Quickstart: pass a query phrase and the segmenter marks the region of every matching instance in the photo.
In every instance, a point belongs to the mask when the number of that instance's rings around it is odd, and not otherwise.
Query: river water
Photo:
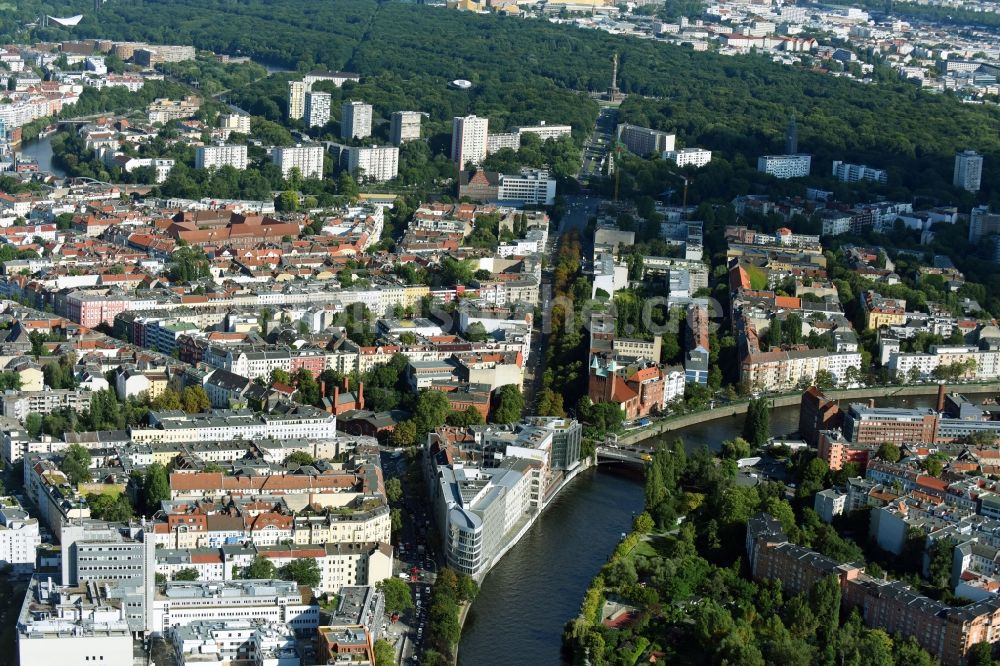
[[[505,666],[525,664],[552,666],[566,663],[561,656],[561,634],[566,623],[576,615],[586,588],[612,552],[622,533],[630,530],[632,519],[643,507],[642,474],[638,470],[613,466],[603,466],[580,475],[563,491],[518,544],[486,576],[479,595],[468,615],[459,647],[458,662],[459,666]],[[703,445],[717,450],[723,441],[737,437],[742,429],[743,415],[697,424],[665,436],[667,442],[681,436],[690,451]],[[785,435],[798,429],[798,407],[772,409],[770,422],[773,435]],[[879,400],[879,406],[925,407],[934,405],[934,395]]]
[[[53,154],[51,143],[52,136],[47,137],[26,142],[17,150],[24,156],[33,158],[39,163],[39,170],[49,172],[58,177],[64,177],[66,174],[64,170],[54,165],[52,160]]]

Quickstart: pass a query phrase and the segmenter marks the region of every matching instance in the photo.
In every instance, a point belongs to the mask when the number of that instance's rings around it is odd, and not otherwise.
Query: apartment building
[[[293,120],[303,119],[305,112],[305,97],[306,93],[309,89],[308,85],[302,81],[289,81],[288,86],[288,119]]]
[[[794,154],[790,155],[765,155],[758,158],[757,171],[768,174],[780,179],[786,179],[809,176],[811,166],[811,155],[801,154]]]
[[[320,145],[299,145],[292,147],[274,147],[271,151],[271,161],[281,169],[284,178],[288,178],[293,168],[299,169],[302,178],[322,178],[323,172],[324,147]]]
[[[990,207],[986,205],[982,205],[972,209],[970,213],[970,224],[968,238],[970,243],[977,243],[984,238],[995,235],[1000,235],[1000,213],[992,213]]]
[[[884,326],[889,327],[903,325],[906,320],[906,300],[886,298],[876,292],[869,290],[860,295],[861,304],[865,315],[866,330],[877,330]]]
[[[8,566],[17,574],[34,572],[37,556],[36,551],[41,542],[38,520],[31,517],[13,496],[0,497],[0,528],[0,566]]]
[[[674,151],[676,135],[669,133],[629,124],[622,124],[618,126],[617,133],[618,140],[631,152],[637,155],[644,156],[651,154],[661,155],[666,152]]]
[[[154,45],[135,49],[132,55],[133,62],[138,65],[149,68],[161,63],[172,62],[180,62],[188,60],[194,60],[197,52],[193,46],[181,45]]]
[[[406,142],[420,139],[421,131],[422,113],[415,111],[396,111],[391,115],[390,122],[390,137],[391,143],[397,146],[401,145]]]
[[[522,205],[541,206],[549,206],[553,204],[556,194],[556,180],[550,177],[547,170],[525,168],[517,175],[500,174],[497,192],[497,200],[501,202],[515,202]]]
[[[453,122],[451,149],[451,159],[463,168],[468,164],[478,165],[486,157],[488,150],[488,119],[472,115],[464,117],[454,117]]]
[[[805,384],[812,384],[818,371],[826,371],[832,374],[836,383],[840,384],[845,382],[848,368],[853,367],[857,369],[861,367],[861,354],[857,352],[831,353],[824,349],[795,349],[786,351],[759,352],[745,355],[741,364],[741,380],[754,390],[773,391],[789,390]]]
[[[220,168],[224,166],[229,166],[237,170],[246,170],[248,163],[248,149],[246,145],[213,145],[197,147],[195,153],[195,167],[201,169]]]
[[[331,97],[330,93],[309,91],[305,94],[304,111],[304,120],[307,127],[320,127],[324,126],[329,122],[331,113]]]
[[[543,142],[549,140],[555,140],[563,136],[571,136],[572,128],[570,125],[548,125],[545,121],[541,121],[539,125],[531,126],[523,126],[515,128],[513,131],[522,136],[525,134],[532,134],[538,136]]]
[[[863,181],[870,181],[885,184],[887,183],[887,172],[883,170],[871,168],[865,165],[852,164],[843,162],[835,159],[832,163],[832,175],[842,182],[853,183]]]
[[[520,149],[521,137],[516,131],[511,133],[492,133],[487,135],[487,152],[491,154],[506,148],[516,151]]]
[[[399,148],[395,146],[372,146],[368,147],[347,147],[342,154],[341,161],[352,175],[367,181],[382,182],[394,179],[398,175],[399,159]]]
[[[372,106],[360,101],[348,101],[343,104],[341,110],[341,121],[340,135],[342,139],[368,138],[371,134],[373,110]]]
[[[967,150],[956,154],[953,173],[953,185],[958,188],[964,189],[970,192],[978,192],[980,188],[981,184],[983,161],[983,157],[975,151]]]
[[[240,113],[229,113],[227,114],[220,114],[219,119],[219,127],[224,130],[241,134],[248,135],[251,133],[251,127],[250,116]]]
[[[661,155],[662,159],[668,160],[673,162],[679,167],[691,166],[700,168],[708,164],[712,158],[712,152],[701,148],[685,148],[687,149],[664,151]]]

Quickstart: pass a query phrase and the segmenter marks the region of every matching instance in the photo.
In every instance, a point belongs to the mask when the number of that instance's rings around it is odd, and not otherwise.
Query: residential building
[[[661,154],[662,159],[673,161],[678,167],[691,166],[700,168],[708,164],[712,158],[712,152],[701,148],[685,148],[687,149],[665,151]]]
[[[324,126],[329,122],[331,113],[331,97],[330,93],[322,92],[308,92],[305,94],[304,115],[304,120],[307,127],[320,127]]]
[[[230,166],[237,170],[246,170],[248,162],[248,149],[246,145],[212,145],[197,147],[195,153],[195,167],[201,169],[220,168],[224,166]]]
[[[303,119],[305,112],[305,96],[310,87],[302,81],[289,81],[288,86],[288,116],[290,120],[294,120]]]
[[[995,235],[1000,235],[1000,213],[993,213],[988,205],[982,205],[972,209],[970,213],[970,222],[968,239],[970,243],[975,244],[984,238]]]
[[[462,168],[469,164],[478,165],[486,157],[488,150],[488,119],[472,115],[464,117],[454,117],[453,122],[451,149],[451,159]]]
[[[520,149],[520,134],[515,132],[511,133],[504,133],[488,134],[487,141],[487,152],[491,154],[506,148],[516,151]]]
[[[371,146],[369,147],[349,147],[343,150],[341,159],[343,165],[345,161],[343,156],[346,152],[346,167],[350,174],[366,181],[381,182],[394,179],[398,174],[399,158],[399,148],[395,146]]]
[[[359,138],[368,138],[371,134],[373,109],[371,105],[360,101],[349,101],[342,104],[340,136],[345,139]]]
[[[971,150],[967,150],[956,154],[953,175],[953,186],[972,192],[976,192],[980,191],[982,173],[983,157],[976,152]]]
[[[131,57],[135,64],[150,68],[157,64],[168,62],[179,62],[196,59],[196,52],[195,47],[187,45],[155,45],[136,49]]]
[[[292,147],[273,147],[271,153],[271,159],[281,170],[284,178],[288,178],[293,168],[298,168],[302,178],[323,178],[323,168],[324,148],[320,145],[299,145]]]
[[[248,135],[251,133],[251,129],[250,116],[242,113],[229,113],[227,114],[220,114],[219,119],[219,127],[224,130],[241,134]]]
[[[653,154],[660,155],[666,152],[674,151],[676,135],[665,132],[628,124],[622,124],[618,126],[617,133],[618,140],[632,153],[642,156]]]
[[[523,168],[519,175],[512,175],[500,174],[497,197],[499,202],[514,202],[519,204],[535,206],[548,206],[553,205],[556,194],[556,180],[550,177],[547,170]]]
[[[800,437],[812,446],[817,446],[820,432],[840,427],[842,416],[838,405],[835,401],[828,398],[816,387],[811,387],[803,393],[800,403],[800,411],[798,431]]]
[[[0,497],[0,559],[0,566],[9,566],[14,573],[19,574],[29,573],[34,570],[37,557],[36,551],[41,542],[38,520],[30,516],[13,496]]]
[[[537,126],[525,126],[514,128],[515,132],[520,135],[529,134],[533,134],[539,137],[543,142],[549,140],[555,140],[563,136],[571,136],[572,128],[570,125],[548,125],[545,121],[541,121]]]
[[[886,184],[887,180],[887,171],[870,168],[865,165],[851,164],[836,160],[832,162],[832,175],[840,181],[851,183],[868,180],[882,184]]]
[[[759,157],[757,171],[768,174],[780,179],[785,179],[808,176],[811,168],[811,155],[801,154],[793,154],[789,155],[767,155]]]
[[[409,141],[419,140],[421,132],[422,113],[415,111],[397,111],[392,114],[390,121],[390,139],[391,143],[397,146]]]

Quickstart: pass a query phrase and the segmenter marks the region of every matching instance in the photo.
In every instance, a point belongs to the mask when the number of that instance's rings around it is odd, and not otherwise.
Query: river
[[[40,171],[49,172],[58,177],[65,177],[66,174],[64,170],[54,165],[52,160],[53,154],[51,144],[52,136],[25,142],[18,150],[23,156],[32,158],[38,162]]]
[[[610,555],[622,533],[630,530],[631,520],[643,507],[642,476],[638,470],[613,466],[603,466],[580,475],[562,492],[519,543],[486,576],[479,595],[468,614],[459,648],[458,661],[459,666],[506,666],[514,664],[562,665],[561,638],[565,623],[576,615],[586,588]],[[668,441],[681,436],[690,450],[705,445],[717,450],[723,441],[739,436],[744,416],[740,415],[694,425],[664,437]],[[785,407],[771,411],[771,430],[773,435],[785,435],[798,429],[798,407]],[[934,395],[879,400],[880,406],[933,407]]]

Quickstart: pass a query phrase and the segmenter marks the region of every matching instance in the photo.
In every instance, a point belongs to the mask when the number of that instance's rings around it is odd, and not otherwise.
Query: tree
[[[312,372],[305,368],[300,368],[295,374],[295,380],[298,393],[299,402],[308,405],[315,405],[319,403],[321,397],[319,384],[315,379]]]
[[[151,409],[158,411],[173,410],[180,410],[182,406],[180,395],[174,390],[170,388],[165,388],[160,394],[153,398],[150,404]]]
[[[402,447],[414,446],[417,442],[417,429],[416,422],[412,419],[408,419],[397,424],[390,436],[390,442],[393,446]]]
[[[385,579],[377,584],[377,588],[382,591],[384,598],[385,609],[390,612],[404,612],[414,607],[411,588],[406,582],[401,579],[394,577],[390,577]]]
[[[43,419],[41,415],[33,412],[27,415],[25,419],[25,429],[32,438],[38,438],[42,432],[42,427]]]
[[[817,371],[814,380],[815,386],[821,390],[826,390],[834,388],[836,385],[836,377],[828,370],[822,369]]]
[[[211,402],[204,388],[200,386],[189,386],[184,389],[181,396],[182,409],[186,412],[191,414],[200,413],[211,408]]]
[[[281,579],[295,582],[300,585],[311,587],[319,587],[321,580],[321,573],[318,562],[315,558],[303,558],[293,560],[279,569],[278,573]]]
[[[495,407],[492,416],[492,422],[497,423],[514,423],[520,420],[525,406],[524,402],[524,398],[519,388],[511,383],[500,387],[496,392],[495,397]]]
[[[401,481],[397,478],[391,478],[385,482],[385,486],[386,498],[390,504],[397,504],[402,498],[403,494]]]
[[[176,572],[173,578],[176,581],[197,581],[199,578],[199,572],[194,568],[183,568]]]
[[[751,453],[751,448],[749,443],[742,438],[735,438],[737,439],[724,441],[722,445],[721,454],[723,458],[735,460],[750,457]]]
[[[90,509],[92,517],[101,520],[128,523],[133,516],[133,509],[127,497],[120,493],[107,493],[95,494],[87,494],[87,503]]]
[[[930,549],[928,568],[928,578],[932,584],[942,590],[950,587],[953,556],[956,543],[950,539],[936,539]]]
[[[633,529],[637,532],[644,534],[650,532],[655,526],[652,518],[647,511],[637,515],[633,522]]]
[[[968,651],[967,660],[968,666],[990,666],[993,664],[992,653],[992,645],[987,641],[983,641],[973,645]]]
[[[473,425],[479,425],[485,423],[482,414],[473,406],[471,405],[464,410],[460,411],[454,411],[449,414],[446,419],[447,424],[451,426],[462,427],[467,427]]]
[[[422,441],[430,431],[444,423],[447,416],[451,410],[446,395],[439,391],[424,389],[419,395],[413,411],[413,418],[416,428],[416,441]]]
[[[144,477],[143,490],[143,496],[146,514],[151,515],[159,510],[162,502],[169,499],[171,495],[169,479],[166,468],[160,463],[154,462],[148,467]]]
[[[247,568],[245,578],[250,579],[276,579],[276,567],[270,560],[257,555]]]
[[[464,334],[465,339],[471,342],[485,342],[488,337],[488,333],[481,322],[474,322],[468,326]]]
[[[315,458],[307,452],[303,451],[295,451],[287,456],[284,462],[285,466],[293,464],[300,466],[312,465],[315,461]]]
[[[380,639],[375,642],[373,648],[375,662],[375,666],[395,666],[396,662],[396,652],[394,647],[384,639]]]
[[[879,447],[876,454],[878,458],[894,464],[899,461],[901,457],[901,451],[898,446],[890,442],[884,442]]]
[[[66,476],[70,484],[74,486],[84,482],[89,482],[92,478],[90,470],[92,459],[90,452],[84,447],[75,443],[67,447],[60,465],[60,469]]]
[[[770,436],[770,428],[768,402],[766,398],[753,399],[749,402],[744,422],[742,438],[755,448],[763,447],[767,442]]]

